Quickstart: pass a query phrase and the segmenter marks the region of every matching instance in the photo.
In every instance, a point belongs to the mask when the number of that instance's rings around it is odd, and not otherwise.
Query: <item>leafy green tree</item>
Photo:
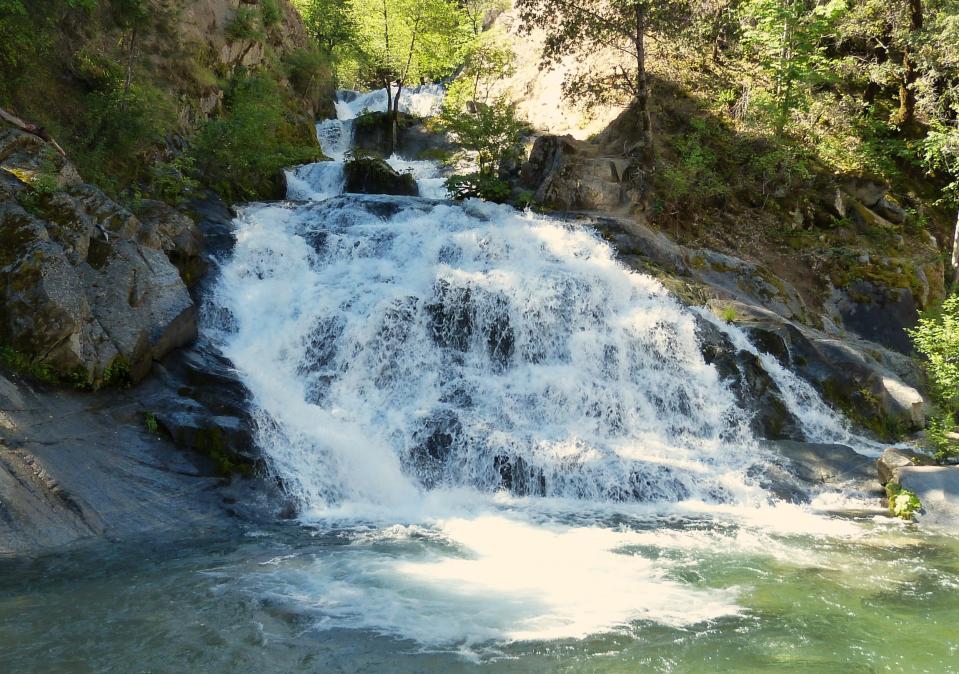
[[[826,37],[832,34],[835,25],[846,8],[845,0],[830,0],[824,4],[813,3],[813,7],[809,7],[806,0],[747,0],[741,8],[744,24],[744,40],[749,53],[772,80],[773,89],[770,93],[775,124],[778,133],[782,134],[794,110],[804,104],[808,88],[829,79],[829,62],[825,55]]]
[[[464,105],[470,101],[489,103],[495,85],[499,82],[515,73],[514,58],[513,52],[498,31],[487,31],[477,35],[467,50],[461,70],[456,80],[449,88],[446,99],[457,105]]]
[[[454,143],[463,150],[475,154],[476,160],[480,173],[486,176],[495,176],[504,162],[517,159],[520,155],[521,149],[520,141],[524,126],[516,117],[515,107],[504,98],[500,98],[489,104],[471,102],[468,106],[462,107],[451,105],[445,106],[439,120],[439,125],[448,132]]]
[[[398,128],[398,105],[402,91],[409,83],[442,77],[452,72],[459,62],[469,37],[469,29],[465,15],[460,6],[451,0],[354,0],[354,14],[356,22],[356,42],[366,80],[385,88],[387,93],[391,148],[395,147]]]
[[[922,160],[932,174],[938,173],[944,176],[947,183],[943,191],[943,201],[959,208],[959,128],[955,127],[949,128],[940,125],[931,129],[922,143]],[[959,213],[957,219],[953,237],[951,263],[954,284],[959,282]]]
[[[947,436],[956,427],[956,415],[959,410],[959,294],[955,294],[944,301],[940,309],[921,318],[916,328],[910,332],[915,348],[926,357],[928,370],[935,395],[941,411],[931,422],[927,435],[940,460],[958,452]]]
[[[610,0],[600,3],[570,0],[515,0],[527,33],[539,28],[546,32],[543,54],[543,65],[554,65],[566,56],[581,57],[582,66],[567,79],[564,88],[566,95],[588,102],[598,102],[625,95],[634,99],[640,139],[630,152],[638,161],[648,166],[654,160],[654,148],[649,101],[650,97],[646,66],[646,41],[653,31],[666,31],[682,23],[689,14],[689,3],[683,0]],[[626,57],[631,65],[610,70],[589,57],[601,48],[608,48]]]
[[[356,27],[352,0],[294,0],[294,4],[300,12],[307,31],[320,47],[330,54],[334,54],[350,47]]]

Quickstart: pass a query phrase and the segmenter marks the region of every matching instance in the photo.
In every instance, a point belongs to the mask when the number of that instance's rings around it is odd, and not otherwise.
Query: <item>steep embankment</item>
[[[210,197],[176,210],[200,185],[221,189],[228,198],[284,194],[281,166],[319,154],[313,121],[320,106],[329,105],[329,70],[310,47],[298,16],[286,0],[239,4],[226,0],[69,3],[59,0],[38,0],[28,13],[3,15],[3,35],[21,46],[17,51],[0,47],[0,60],[11,66],[0,85],[0,104],[7,112],[0,136],[0,554],[37,553],[90,537],[128,538],[161,530],[226,525],[230,499],[218,488],[224,475],[252,472],[246,393],[215,350],[201,344],[184,351],[197,337],[197,312],[205,269],[231,242],[227,209]]]

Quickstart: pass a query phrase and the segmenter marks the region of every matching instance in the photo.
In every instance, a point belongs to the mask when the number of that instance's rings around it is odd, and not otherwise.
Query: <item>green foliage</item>
[[[942,174],[946,182],[943,191],[943,201],[950,205],[955,206],[959,205],[959,128],[951,128],[937,123],[931,128],[926,136],[919,145],[920,159],[929,172]]]
[[[727,323],[734,323],[738,318],[738,313],[734,306],[724,306],[720,312],[720,318]]]
[[[355,29],[355,20],[351,0],[293,0],[295,7],[299,10],[307,31],[320,47],[329,54],[343,55],[349,52]]]
[[[14,371],[28,376],[33,379],[47,383],[56,383],[58,379],[55,371],[49,364],[38,362],[26,354],[7,346],[0,346],[0,364]]]
[[[916,350],[927,358],[927,366],[937,399],[944,406],[951,410],[959,410],[959,294],[954,294],[945,300],[939,309],[927,313],[921,317],[917,325],[910,333]]]
[[[715,135],[708,122],[701,118],[690,119],[691,131],[674,139],[673,145],[677,159],[667,162],[662,172],[658,177],[664,198],[671,205],[694,202],[705,203],[715,199],[728,196],[729,192],[728,180],[719,167],[718,159],[709,141],[711,136]]]
[[[331,56],[316,49],[305,48],[292,51],[284,56],[283,63],[288,78],[294,90],[299,95],[312,100],[316,100],[330,89]]]
[[[277,0],[260,0],[260,17],[263,27],[270,28],[279,24],[283,17],[280,7]]]
[[[210,120],[200,128],[193,139],[188,153],[195,166],[196,177],[204,185],[219,192],[225,199],[233,201],[268,196],[271,190],[271,180],[283,167],[317,160],[322,157],[319,149],[292,117],[274,79],[259,75],[240,79],[233,84],[226,98],[226,112],[222,117]]]
[[[498,203],[504,203],[510,199],[510,188],[508,183],[491,175],[480,173],[473,173],[462,175],[454,175],[447,179],[445,184],[450,198],[457,200],[463,200],[471,198],[477,198]]]
[[[926,445],[934,454],[934,458],[941,463],[959,455],[959,445],[948,436],[956,431],[955,415],[947,413],[942,413],[930,419],[925,434]]]
[[[146,191],[152,197],[163,201],[174,206],[182,205],[194,195],[200,186],[200,182],[195,178],[196,172],[196,163],[193,157],[189,155],[178,155],[171,160],[156,162],[148,167],[147,172]]]
[[[892,515],[903,519],[910,520],[921,511],[922,505],[917,495],[913,492],[903,488],[899,484],[893,483],[886,484],[886,491],[889,502],[889,508]]]
[[[156,416],[153,412],[147,412],[145,416],[144,423],[146,429],[148,433],[154,434],[158,434],[159,430],[158,422]]]
[[[825,56],[825,38],[833,33],[835,24],[839,21],[847,7],[845,0],[830,0],[822,4],[815,3],[811,11],[804,0],[748,0],[740,7],[744,21],[744,42],[750,54],[771,79],[773,87],[760,90],[757,102],[760,109],[766,108],[781,134],[789,122],[793,110],[806,104],[808,89],[827,81],[831,74],[830,62]]]
[[[447,92],[446,99],[449,104],[462,106],[471,101],[489,104],[494,84],[514,74],[515,70],[513,50],[507,45],[505,38],[497,31],[492,30],[478,34],[466,50],[463,65],[457,78]]]
[[[262,17],[255,7],[241,4],[235,11],[231,19],[226,32],[229,39],[236,42],[244,42],[248,41],[255,42],[263,39],[262,28]]]
[[[413,83],[422,79],[433,80],[449,75],[462,60],[463,51],[468,45],[472,35],[466,16],[460,6],[452,0],[395,0],[385,3],[380,0],[353,0],[355,31],[354,43],[360,65],[361,78],[368,84],[383,86],[388,82]]]
[[[489,105],[478,103],[466,109],[450,105],[445,106],[437,123],[439,127],[447,131],[458,148],[475,154],[480,174],[487,176],[495,176],[503,163],[518,158],[521,151],[520,139],[525,127],[516,117],[515,106],[509,103],[504,97]]]
[[[935,454],[937,460],[941,461],[959,454],[959,446],[951,442],[946,435],[956,430],[956,416],[959,411],[959,294],[954,294],[946,299],[940,308],[925,313],[910,334],[916,350],[926,358],[926,365],[932,385],[932,389],[940,409],[939,413],[931,419],[926,434],[927,445]]]

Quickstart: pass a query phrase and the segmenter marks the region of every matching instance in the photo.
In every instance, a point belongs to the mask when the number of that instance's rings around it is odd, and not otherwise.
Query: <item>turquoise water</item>
[[[335,528],[291,526],[246,531],[230,537],[119,547],[31,563],[3,563],[0,584],[0,644],[5,672],[638,672],[959,672],[959,541],[872,518],[829,520],[842,525],[837,534],[764,533],[761,526],[746,527],[695,518],[652,522],[626,515],[590,526],[649,539],[615,549],[626,565],[649,563],[668,570],[654,587],[670,582],[687,592],[728,591],[735,607],[725,615],[682,626],[663,625],[662,610],[655,619],[629,621],[606,631],[575,638],[525,640],[435,639],[451,600],[462,615],[481,614],[492,606],[510,616],[509,598],[480,597],[437,580],[409,590],[424,615],[418,638],[396,634],[384,612],[399,611],[394,588],[376,587],[377,570],[398,559],[471,558],[471,552],[424,529],[415,537],[371,525]],[[343,611],[344,595],[365,613],[361,618]],[[599,588],[618,586],[615,578],[593,578]],[[693,603],[675,607],[681,612],[702,610]]]

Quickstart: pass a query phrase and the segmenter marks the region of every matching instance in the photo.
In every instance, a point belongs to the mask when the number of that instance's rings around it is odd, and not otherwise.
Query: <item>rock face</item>
[[[399,173],[383,160],[376,157],[361,157],[348,162],[345,167],[346,181],[345,191],[350,193],[381,194],[399,196],[419,196],[419,189],[412,174],[406,173]]]
[[[86,539],[129,540],[147,536],[155,543],[159,532],[181,537],[202,531],[223,532],[235,526],[218,487],[220,481],[204,458],[182,452],[145,428],[143,405],[130,392],[106,391],[91,394],[68,391],[48,393],[0,372],[0,557],[42,554]]]
[[[889,437],[923,427],[928,404],[919,392],[925,378],[915,362],[904,354],[835,327],[830,333],[805,324],[809,312],[795,288],[753,263],[702,249],[682,247],[663,234],[634,221],[586,217],[618,250],[623,262],[639,270],[657,276],[681,298],[693,305],[707,304],[718,316],[728,313],[759,350],[770,355],[813,385],[828,403],[880,437]],[[789,430],[792,424],[777,411],[778,405],[771,401],[755,412],[754,428],[762,437],[803,439]],[[730,345],[710,339],[708,334],[702,336],[704,347],[717,351],[713,359],[723,377],[739,377],[749,367]],[[746,386],[773,402],[779,394],[761,383],[761,377]],[[774,428],[779,421],[785,422],[779,435]]]
[[[96,387],[115,377],[143,378],[153,361],[196,338],[195,308],[179,272],[163,250],[165,245],[172,257],[187,259],[195,252],[195,243],[181,219],[174,222],[154,210],[154,221],[142,222],[95,187],[82,183],[71,165],[48,148],[44,142],[14,129],[0,131],[0,195],[7,199],[0,204],[0,345],[16,351],[60,380]]]
[[[528,160],[521,170],[521,180],[524,185],[535,191],[535,201],[552,207],[567,210],[573,209],[615,211],[624,204],[625,194],[624,178],[628,162],[621,157],[603,157],[596,146],[573,138],[547,135],[536,139]]]
[[[881,491],[875,479],[873,460],[844,445],[811,443],[784,440],[768,443],[767,447],[775,458],[767,465],[762,473],[753,476],[761,485],[787,501],[800,502],[808,501],[809,488],[819,486],[841,487],[866,494],[877,495]]]
[[[883,485],[890,483],[898,483],[901,469],[912,466],[931,466],[935,463],[930,457],[914,453],[907,450],[893,447],[886,449],[876,463],[879,483]]]

